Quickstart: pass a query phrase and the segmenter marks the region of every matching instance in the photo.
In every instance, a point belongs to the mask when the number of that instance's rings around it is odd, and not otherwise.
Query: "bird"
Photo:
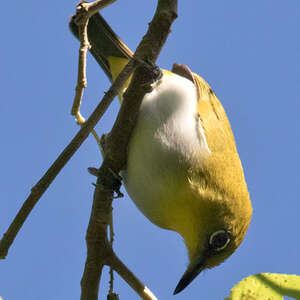
[[[174,64],[172,71],[162,70],[162,74],[152,85],[152,91],[146,93],[142,101],[137,122],[129,142],[126,167],[121,174],[127,192],[139,210],[153,223],[159,227],[179,233],[183,239],[188,252],[189,264],[172,294],[177,294],[187,287],[202,271],[219,265],[235,252],[245,237],[252,215],[252,206],[243,170],[229,121],[222,105],[207,82],[184,65]],[[91,52],[112,83],[128,62],[133,57],[133,53],[111,28],[98,12],[89,20],[88,35],[91,46]],[[71,18],[70,27],[73,34],[78,37],[78,27]],[[129,84],[130,78],[122,88],[119,94],[120,103],[122,96]]]

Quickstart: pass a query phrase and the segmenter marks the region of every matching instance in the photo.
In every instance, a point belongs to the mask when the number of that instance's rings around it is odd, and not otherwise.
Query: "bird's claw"
[[[113,189],[116,194],[117,195],[113,197],[115,198],[120,198],[124,197],[123,193],[119,191],[121,190],[120,189],[122,184],[122,177],[111,169],[110,168],[108,169],[111,174],[112,174],[114,181],[112,184]]]
[[[94,167],[89,167],[88,170],[89,173],[94,176],[98,176],[99,174],[99,169],[98,169]]]
[[[144,67],[150,71],[151,71],[152,75],[151,82],[152,80],[152,84],[160,79],[161,79],[162,75],[162,71],[155,63],[150,60],[142,60],[134,57],[133,59],[139,63]]]
[[[122,177],[111,169],[109,168],[108,170],[111,175],[111,176],[110,180],[105,180],[105,183],[101,184],[97,183],[92,183],[93,186],[98,187],[104,188],[106,187],[112,189],[116,194],[117,195],[113,197],[115,198],[119,198],[124,197],[124,195],[120,190],[122,183]],[[94,167],[90,167],[89,166],[88,171],[91,175],[96,176],[98,177],[100,174],[99,169],[98,169]]]

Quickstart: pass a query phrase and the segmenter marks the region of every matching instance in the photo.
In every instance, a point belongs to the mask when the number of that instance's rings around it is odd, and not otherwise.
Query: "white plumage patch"
[[[205,156],[210,153],[206,139],[197,110],[197,95],[195,85],[189,80],[175,74],[170,75],[166,74],[156,83],[153,91],[145,96],[141,108],[141,114],[139,122],[143,122],[143,116],[147,115],[151,117],[156,126],[155,136],[162,144],[162,148],[166,147],[170,151],[177,152],[188,159],[197,157],[197,161],[201,156]]]
[[[146,94],[141,105],[138,121],[129,145],[127,167],[122,174],[126,188],[132,199],[142,212],[154,223],[162,227],[168,227],[164,222],[164,213],[172,202],[174,193],[181,193],[182,190],[178,190],[181,183],[188,182],[188,168],[195,163],[199,164],[210,153],[197,111],[197,95],[195,85],[186,78],[173,74],[166,73],[155,85],[151,93]]]

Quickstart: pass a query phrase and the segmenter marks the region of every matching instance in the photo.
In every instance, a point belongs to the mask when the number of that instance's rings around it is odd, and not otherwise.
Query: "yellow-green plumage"
[[[194,185],[197,186],[197,182],[203,181],[202,176],[207,177],[206,182],[209,182],[210,188],[205,187],[201,193],[213,193],[210,198],[214,198],[219,203],[225,202],[224,206],[224,210],[222,218],[229,223],[228,226],[232,228],[232,231],[236,237],[231,248],[233,252],[239,245],[242,241],[249,225],[252,213],[252,209],[242,167],[235,143],[230,124],[222,105],[207,83],[199,76],[194,74],[199,92],[200,96],[198,103],[198,112],[200,116],[202,125],[206,134],[207,143],[211,151],[211,155],[209,155],[202,166],[203,172],[195,181]],[[212,266],[214,264],[212,259]]]
[[[203,269],[218,265],[233,253],[243,240],[251,219],[252,209],[241,164],[230,125],[223,107],[208,84],[202,78],[185,67],[177,74],[164,70],[161,78],[153,84],[153,91],[145,95],[141,106],[138,120],[129,144],[127,165],[122,174],[127,191],[137,206],[148,219],[160,227],[178,232],[183,238],[189,254],[189,266],[174,292],[177,293],[187,286]],[[93,54],[112,82],[125,66],[132,53],[110,28],[100,15],[95,15],[90,22],[97,31],[97,36],[92,29],[88,29]],[[119,95],[120,101],[124,91],[129,84],[130,78]],[[71,26],[72,31],[76,34],[76,30]]]

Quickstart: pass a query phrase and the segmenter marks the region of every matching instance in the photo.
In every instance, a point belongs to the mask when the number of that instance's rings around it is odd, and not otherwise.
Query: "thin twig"
[[[89,19],[88,18],[84,24],[80,24],[79,29],[79,34],[80,44],[79,53],[78,70],[78,74],[77,83],[75,91],[75,96],[71,112],[72,115],[75,115],[78,124],[83,124],[86,120],[81,116],[80,111],[80,106],[82,99],[84,90],[87,86],[86,67],[86,58],[87,52],[90,48],[90,45],[88,40],[87,29]]]
[[[74,115],[78,124],[81,125],[85,122],[85,118],[81,115],[80,110],[80,106],[82,101],[84,90],[87,86],[86,67],[86,61],[87,52],[91,47],[88,38],[87,29],[89,20],[91,16],[100,10],[107,6],[116,1],[117,0],[100,0],[89,3],[83,2],[81,1],[77,6],[76,11],[76,16],[74,20],[78,27],[79,39],[80,43],[79,54],[78,69],[78,73],[77,84],[75,90],[75,95],[72,108],[71,110],[71,114]],[[96,132],[92,132],[98,144],[99,140],[95,137],[97,136]]]
[[[82,101],[84,90],[87,86],[86,65],[87,67],[87,52],[91,47],[88,38],[87,30],[88,24],[89,19],[85,19],[85,23],[78,25],[80,45],[79,50],[78,69],[77,84],[75,90],[75,95],[71,112],[71,114],[75,116],[77,124],[81,125],[85,122],[85,118],[81,114],[80,110],[80,106]],[[94,137],[99,147],[100,147],[100,140],[97,133],[93,128],[91,132]],[[82,4],[79,4],[78,7],[82,6]]]
[[[148,287],[143,284],[123,263],[116,255],[112,255],[114,256],[110,256],[108,261],[107,262],[128,284],[132,289],[136,291],[136,292],[142,299],[147,300],[157,300],[156,296],[150,291]]]
[[[99,0],[91,2],[90,3],[82,1],[78,4],[77,8],[76,19],[75,21],[77,25],[86,23],[86,20],[89,19],[96,13],[107,6],[115,2],[117,0]]]
[[[84,90],[87,86],[86,65],[87,67],[87,52],[91,47],[89,42],[88,37],[87,29],[90,16],[91,16],[97,12],[96,8],[99,10],[112,3],[117,0],[100,0],[93,3],[86,3],[82,1],[77,5],[77,12],[75,21],[78,26],[78,32],[80,44],[79,51],[78,65],[78,69],[77,84],[75,90],[75,94],[71,111],[71,114],[74,115],[77,122],[77,124],[81,125],[85,122],[85,118],[81,115],[80,108],[84,92]],[[91,132],[92,133],[101,151],[100,140],[94,128]]]
[[[6,256],[10,247],[19,231],[30,213],[38,201],[62,169],[78,149],[88,136],[91,131],[96,125],[103,115],[111,103],[114,98],[119,92],[119,91],[135,68],[135,63],[131,60],[119,75],[94,111],[75,136],[58,157],[55,161],[32,189],[30,194],[22,206],[6,232],[0,241],[0,259],[4,259]]]

